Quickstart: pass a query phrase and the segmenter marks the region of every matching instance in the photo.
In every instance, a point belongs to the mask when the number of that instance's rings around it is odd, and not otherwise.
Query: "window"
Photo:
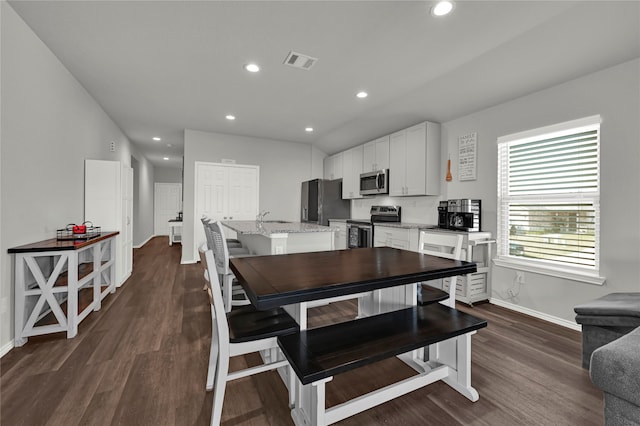
[[[599,268],[599,158],[600,116],[586,118],[498,138],[498,255],[501,260],[531,266],[555,275],[552,271],[561,271],[583,275],[597,276]]]

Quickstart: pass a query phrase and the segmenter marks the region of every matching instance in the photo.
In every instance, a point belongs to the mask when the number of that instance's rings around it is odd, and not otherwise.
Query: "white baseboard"
[[[15,341],[11,340],[0,348],[0,358],[7,354],[8,352],[14,348],[14,342]]]
[[[578,331],[582,331],[581,325],[575,322],[566,320],[558,317],[553,316],[518,305],[499,299],[495,298],[491,298],[490,303],[512,310],[543,320],[568,328]]]
[[[181,264],[195,264],[199,262],[199,260],[190,260],[184,261],[185,260],[181,261]]]
[[[155,235],[151,235],[149,238],[140,244],[132,247],[136,249],[137,249],[141,248],[152,239],[157,236]]]

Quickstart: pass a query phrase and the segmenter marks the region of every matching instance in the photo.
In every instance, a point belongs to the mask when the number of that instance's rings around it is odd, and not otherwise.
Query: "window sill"
[[[602,286],[605,282],[607,278],[579,272],[571,269],[557,268],[550,266],[542,266],[529,262],[508,258],[494,258],[493,263],[497,266],[519,270],[522,271],[535,273],[581,282],[588,284]]]

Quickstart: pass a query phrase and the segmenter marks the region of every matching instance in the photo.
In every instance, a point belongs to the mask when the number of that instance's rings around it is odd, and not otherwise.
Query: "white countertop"
[[[426,229],[437,228],[437,225],[428,224],[420,223],[398,222],[377,222],[373,225],[378,226],[389,227],[407,229]]]
[[[268,236],[272,234],[293,233],[326,232],[335,232],[339,229],[330,227],[307,223],[294,222],[276,221],[267,221],[260,223],[253,221],[225,221],[221,223],[239,234],[254,234]]]

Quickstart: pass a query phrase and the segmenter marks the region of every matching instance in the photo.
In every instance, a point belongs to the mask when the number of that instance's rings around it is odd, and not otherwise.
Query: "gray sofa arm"
[[[591,379],[596,386],[604,391],[637,406],[640,410],[640,326],[629,333],[601,347],[594,351],[591,358],[590,373]]]

